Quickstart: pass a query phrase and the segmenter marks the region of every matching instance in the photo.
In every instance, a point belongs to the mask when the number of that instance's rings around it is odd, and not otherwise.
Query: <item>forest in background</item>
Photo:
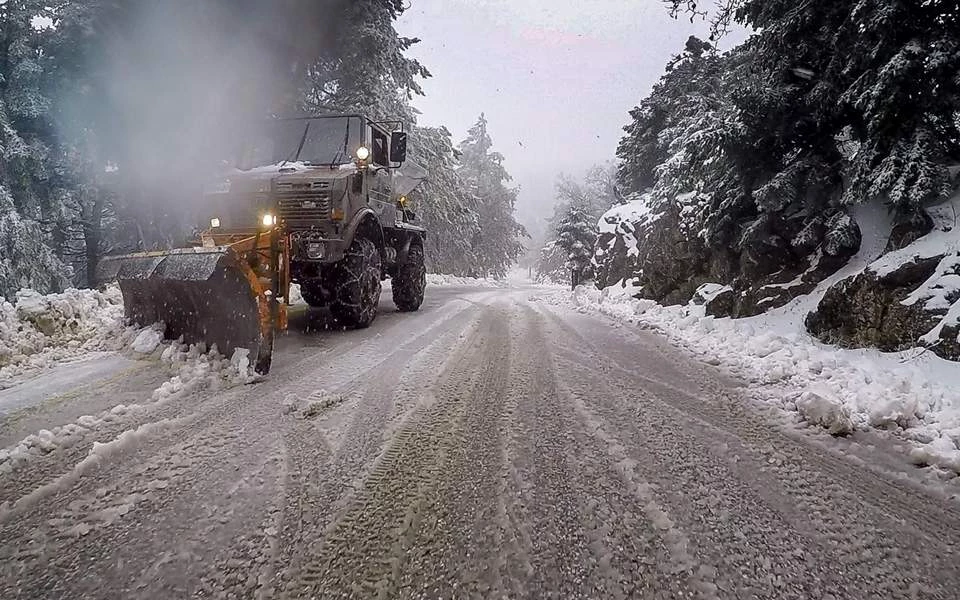
[[[621,224],[619,240],[599,239],[596,259],[585,268],[597,270],[599,286],[633,278],[641,295],[658,301],[687,302],[700,284],[709,281],[732,285],[738,291],[791,279],[814,269],[822,277],[849,259],[860,248],[861,232],[851,212],[856,205],[881,204],[894,218],[892,246],[901,247],[930,230],[931,222],[925,208],[945,200],[956,186],[956,166],[960,161],[960,9],[953,1],[847,0],[827,4],[778,0],[726,0],[710,11],[693,1],[669,0],[665,3],[677,18],[710,19],[712,35],[708,41],[692,38],[668,65],[660,81],[632,112],[617,151],[617,204],[640,200],[656,218]],[[594,185],[585,199],[554,217],[555,244],[564,245],[561,221],[587,223],[606,190]],[[716,43],[732,25],[752,31],[746,42],[727,52],[718,51]],[[571,264],[582,264],[578,242],[570,241],[563,250]],[[557,262],[541,261],[540,276],[549,276]],[[638,241],[629,256],[623,237]],[[745,312],[757,311],[755,301]]]
[[[200,3],[187,0],[10,0],[0,4],[0,211],[0,296],[11,297],[18,288],[31,287],[43,293],[90,284],[95,263],[106,254],[172,247],[189,242],[195,221],[193,208],[224,147],[267,116],[359,111],[373,118],[400,118],[411,133],[410,156],[428,170],[430,180],[410,198],[429,231],[426,255],[431,269],[457,275],[502,276],[520,253],[523,230],[512,217],[516,194],[482,117],[460,145],[444,127],[419,127],[411,99],[423,93],[418,81],[430,76],[427,68],[404,54],[417,40],[400,36],[393,25],[406,6],[401,0],[282,0],[266,3],[255,0],[210,0]]]

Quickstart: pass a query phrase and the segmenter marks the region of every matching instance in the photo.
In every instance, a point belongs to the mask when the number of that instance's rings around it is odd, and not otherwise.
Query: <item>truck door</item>
[[[392,171],[389,167],[389,136],[374,125],[371,129],[371,141],[372,147],[371,151],[372,167],[375,173],[370,190],[370,206],[378,215],[382,226],[392,226],[397,220],[397,210],[393,198]]]

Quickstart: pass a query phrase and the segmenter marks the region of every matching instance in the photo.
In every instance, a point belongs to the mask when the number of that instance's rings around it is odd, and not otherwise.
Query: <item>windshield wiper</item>
[[[346,121],[345,133],[343,145],[338,149],[337,153],[334,158],[330,165],[332,167],[339,166],[339,162],[346,149],[349,142],[350,124],[350,118],[347,116]]]
[[[310,123],[308,120],[305,127],[301,137],[298,145],[295,151],[291,153],[289,157],[285,159],[281,162],[280,167],[281,169],[288,161],[298,159],[304,145],[310,127]]]

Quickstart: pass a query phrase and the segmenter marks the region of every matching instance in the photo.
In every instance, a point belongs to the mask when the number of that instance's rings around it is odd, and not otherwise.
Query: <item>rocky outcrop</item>
[[[625,279],[634,279],[641,297],[666,304],[678,304],[688,302],[699,285],[710,280],[703,267],[710,259],[699,238],[684,229],[675,210],[653,214],[641,200],[615,208],[602,217],[595,259],[598,288],[607,287]]]
[[[855,253],[860,242],[860,231],[848,217],[850,235],[845,242],[831,245],[825,241],[805,245],[790,243],[790,232],[784,224],[774,219],[763,220],[763,227],[757,226],[749,243],[722,249],[707,247],[689,217],[689,210],[681,204],[657,203],[647,195],[640,195],[628,204],[616,207],[602,217],[595,260],[598,287],[602,288],[630,278],[638,288],[638,296],[667,305],[689,303],[703,284],[716,284],[731,288],[720,297],[704,301],[708,313],[717,316],[748,317],[782,306],[802,294],[809,293],[818,283],[841,267]],[[828,238],[823,232],[814,232],[812,239]]]
[[[932,307],[929,302],[911,299],[924,284],[933,279],[947,254],[915,259],[880,273],[870,269],[852,278],[840,282],[827,290],[817,309],[809,314],[806,320],[806,329],[823,341],[849,348],[874,347],[884,351],[898,351],[917,346],[921,338],[935,330],[948,312],[948,306]],[[956,326],[947,324],[939,330],[936,341],[930,345],[932,350],[945,358],[956,360],[960,357],[956,341],[957,333]]]
[[[827,210],[822,217],[806,217],[807,226],[798,234],[785,219],[764,216],[743,222],[750,235],[735,236],[728,248],[707,247],[689,217],[694,211],[680,202],[656,204],[648,195],[642,195],[608,213],[601,222],[601,247],[597,255],[600,288],[628,278],[638,290],[637,296],[667,304],[698,304],[711,316],[736,318],[751,317],[785,305],[802,295],[823,293],[817,308],[804,319],[807,329],[822,341],[850,348],[872,347],[889,352],[924,346],[943,358],[960,361],[960,229],[956,222],[960,207],[960,194],[942,204],[893,216],[879,203],[863,206],[850,212],[837,208]],[[818,289],[859,253],[859,257],[877,259],[856,275],[833,284],[824,291]]]

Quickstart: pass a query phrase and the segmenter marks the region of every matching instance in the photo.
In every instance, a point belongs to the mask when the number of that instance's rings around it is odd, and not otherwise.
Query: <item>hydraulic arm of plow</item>
[[[142,325],[163,322],[167,339],[181,338],[187,343],[203,343],[229,357],[239,350],[247,350],[257,373],[266,374],[270,369],[275,333],[286,329],[288,294],[290,285],[288,240],[282,229],[276,227],[268,231],[232,231],[228,233],[203,233],[199,247],[107,257],[98,264],[97,279],[101,282],[117,280],[123,296],[127,319]]]

